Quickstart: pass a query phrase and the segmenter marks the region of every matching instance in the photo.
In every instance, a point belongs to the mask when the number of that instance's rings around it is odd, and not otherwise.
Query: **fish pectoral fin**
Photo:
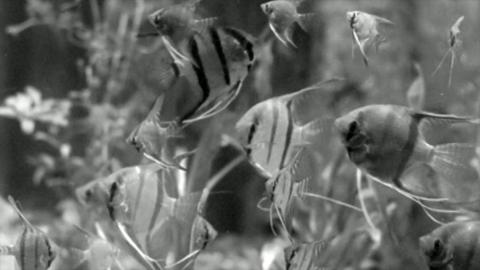
[[[315,13],[308,13],[304,14],[299,14],[298,17],[297,22],[302,30],[308,33],[311,31],[313,26],[315,26],[315,21],[317,14]]]

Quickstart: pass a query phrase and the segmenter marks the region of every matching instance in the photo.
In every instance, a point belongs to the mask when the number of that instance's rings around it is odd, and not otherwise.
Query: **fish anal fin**
[[[281,41],[281,43],[285,45],[287,47],[288,47],[288,43],[282,36],[278,31],[273,24],[270,23],[269,26],[272,31],[277,38],[277,39]]]
[[[293,41],[293,36],[294,26],[293,24],[286,28],[286,29],[283,34],[284,38],[292,47],[297,48],[298,48],[296,44]]]

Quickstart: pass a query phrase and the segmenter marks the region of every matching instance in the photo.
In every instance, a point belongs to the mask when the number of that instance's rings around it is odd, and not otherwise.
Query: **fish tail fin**
[[[433,169],[448,180],[452,179],[452,180],[460,176],[465,175],[465,173],[469,171],[469,164],[471,160],[475,154],[475,146],[469,144],[461,143],[450,143],[446,144],[435,146],[432,159],[430,165]]]
[[[308,33],[312,30],[313,26],[315,25],[314,22],[315,19],[317,14],[315,13],[307,13],[303,14],[300,14],[298,15],[297,22],[300,27],[304,31]]]

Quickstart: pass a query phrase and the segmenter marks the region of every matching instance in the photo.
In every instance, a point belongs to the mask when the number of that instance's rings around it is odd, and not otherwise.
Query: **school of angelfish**
[[[409,173],[421,168],[429,170],[441,184],[455,189],[455,181],[467,176],[476,157],[476,143],[452,142],[433,144],[428,141],[429,135],[449,126],[480,126],[480,118],[424,111],[425,83],[421,66],[414,64],[417,75],[407,92],[408,105],[371,104],[357,108],[341,116],[321,112],[329,103],[325,96],[351,87],[346,79],[330,78],[287,94],[266,99],[249,108],[236,122],[234,134],[219,134],[217,144],[223,146],[228,144],[242,153],[213,175],[202,190],[173,196],[166,184],[172,183],[193,164],[189,159],[202,160],[200,146],[191,152],[181,153],[170,150],[188,127],[226,112],[244,88],[244,82],[255,69],[256,60],[262,57],[260,48],[268,42],[278,42],[295,53],[294,30],[300,29],[308,33],[317,22],[316,13],[298,13],[302,0],[276,0],[263,3],[258,7],[268,19],[267,34],[257,38],[241,29],[218,24],[218,18],[199,18],[196,12],[201,0],[190,0],[184,3],[162,8],[144,16],[157,32],[137,34],[138,39],[151,38],[160,40],[170,60],[162,66],[160,76],[172,86],[181,80],[188,82],[188,95],[193,100],[168,120],[161,114],[168,101],[168,92],[157,96],[149,113],[125,141],[142,154],[149,163],[122,168],[103,178],[96,179],[76,189],[75,196],[94,217],[97,231],[89,232],[73,224],[70,233],[87,239],[85,248],[64,247],[46,232],[32,224],[24,215],[20,203],[10,196],[9,201],[24,227],[15,244],[0,246],[0,256],[13,256],[20,270],[79,269],[125,269],[118,257],[120,253],[130,256],[146,270],[193,269],[195,260],[217,238],[218,232],[206,216],[206,202],[214,186],[240,163],[247,161],[265,180],[265,197],[258,202],[257,207],[268,212],[271,233],[284,240],[280,262],[263,264],[263,269],[378,269],[374,268],[339,268],[333,254],[342,252],[342,247],[362,241],[377,244],[385,238],[398,236],[385,234],[383,227],[395,227],[388,219],[393,207],[378,196],[372,184],[387,187],[419,205],[426,215],[440,225],[434,231],[417,239],[427,269],[480,270],[480,221],[464,217],[480,209],[475,205],[480,199],[451,197],[447,194],[435,192],[419,183],[407,183]],[[334,134],[343,147],[337,158],[331,152],[332,162],[327,178],[334,179],[345,156],[355,165],[358,190],[343,200],[309,191],[309,186],[317,181],[316,176],[308,175],[304,169],[327,134]],[[349,218],[346,226],[353,228],[348,236],[335,235],[321,239],[302,237],[302,225],[295,221],[296,208],[309,207],[306,198],[361,216],[361,222]],[[346,12],[345,26],[352,34],[352,52],[359,51],[366,69],[376,64],[367,56],[387,40],[380,27],[396,27],[395,22],[381,16],[355,10]],[[450,53],[451,58],[448,81],[450,86],[464,17],[460,16],[449,30],[448,50],[433,73],[437,73]],[[368,199],[385,202],[374,212]],[[362,232],[366,232],[367,238],[361,238]],[[338,215],[330,219],[345,218]],[[354,260],[346,256],[344,261]]]

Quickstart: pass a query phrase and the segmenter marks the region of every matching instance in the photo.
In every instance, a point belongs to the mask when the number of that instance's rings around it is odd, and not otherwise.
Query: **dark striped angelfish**
[[[322,251],[326,249],[326,245],[328,244],[328,241],[317,241],[310,243],[292,244],[291,246],[284,249],[285,263],[285,270],[299,270],[322,269],[327,269],[329,268],[321,265],[317,265]]]
[[[180,124],[188,124],[216,115],[222,111],[236,98],[240,91],[244,80],[249,73],[254,61],[254,56],[253,43],[248,39],[246,34],[239,30],[227,27],[209,27],[204,33],[194,35],[188,39],[187,50],[189,57],[188,59],[176,59],[162,72],[162,77],[167,78],[173,78],[185,77],[190,85],[191,94],[190,98],[197,100],[196,104],[177,119]]]
[[[341,88],[344,84],[344,80],[332,79],[310,87],[306,88],[294,93],[268,99],[255,105],[246,112],[236,124],[237,134],[242,145],[245,149],[250,162],[262,173],[268,178],[270,178],[285,167],[291,160],[300,147],[315,143],[318,143],[318,136],[324,131],[331,128],[328,124],[329,119],[317,119],[301,126],[297,121],[302,115],[311,113],[311,111],[315,111],[322,102],[322,95],[330,88]]]
[[[154,26],[158,33],[152,35],[160,35],[169,54],[175,59],[189,59],[187,48],[188,39],[197,33],[201,33],[214,24],[216,20],[214,17],[201,19],[197,18],[196,11],[197,5],[202,0],[186,0],[184,3],[172,5],[164,8],[159,9],[150,14],[148,18],[149,22]]]
[[[457,178],[462,179],[469,173],[468,165],[475,152],[475,146],[464,143],[450,143],[433,146],[427,142],[424,136],[427,132],[432,132],[435,125],[455,123],[479,124],[479,120],[466,117],[461,117],[454,115],[444,115],[415,110],[407,107],[394,105],[369,105],[354,110],[335,120],[335,124],[351,161],[358,167],[373,177],[386,182],[392,182],[396,187],[407,191],[411,194],[402,183],[401,179],[405,172],[417,165],[425,165],[429,167],[445,179],[447,183]]]
[[[480,269],[480,221],[460,221],[446,224],[440,227],[428,234],[420,238],[420,248],[425,258],[429,269],[442,270],[469,270]]]
[[[12,197],[8,197],[9,201],[21,220],[24,226],[24,230],[14,246],[0,247],[0,255],[11,255],[15,256],[17,263],[21,270],[45,270],[49,269],[56,256],[54,249],[55,245],[47,236],[47,235],[31,224],[25,217]]]

